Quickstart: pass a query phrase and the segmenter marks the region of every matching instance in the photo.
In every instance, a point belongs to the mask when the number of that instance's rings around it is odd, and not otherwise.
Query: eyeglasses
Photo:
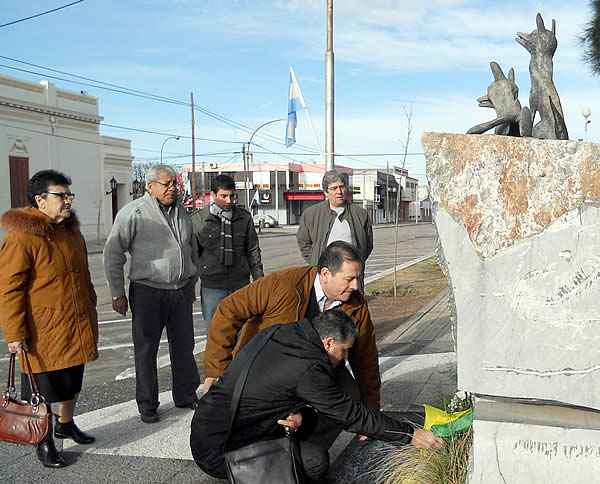
[[[339,190],[340,191],[345,191],[346,187],[345,185],[339,185],[335,186],[328,186],[328,191],[330,191],[334,192]]]
[[[75,197],[75,194],[70,192],[62,192],[46,191],[45,193],[57,196],[61,198],[64,202],[67,198],[68,200],[73,201]]]
[[[170,188],[173,187],[177,190],[178,190],[182,187],[174,180],[171,181],[166,183],[158,181],[151,182],[153,183],[157,183],[161,185],[166,188]]]

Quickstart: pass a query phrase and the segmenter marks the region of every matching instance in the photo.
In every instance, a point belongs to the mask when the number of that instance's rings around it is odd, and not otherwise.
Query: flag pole
[[[293,68],[290,65],[290,73],[292,77],[294,84],[298,87],[299,99],[302,106],[305,111],[312,133],[316,144],[319,151],[319,155],[322,163],[325,164],[325,162],[317,136],[309,113],[306,105],[299,85],[296,78]]]

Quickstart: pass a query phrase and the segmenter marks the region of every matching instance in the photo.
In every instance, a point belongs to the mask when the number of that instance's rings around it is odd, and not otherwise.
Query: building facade
[[[98,111],[98,99],[85,93],[64,90],[47,81],[35,83],[0,75],[0,156],[6,161],[0,164],[5,173],[0,179],[0,212],[27,205],[26,188],[28,179],[36,172],[46,169],[56,169],[71,177],[73,183],[71,189],[76,195],[74,206],[81,223],[81,231],[87,240],[103,239],[112,227],[113,213],[131,200],[131,163],[133,159],[129,140],[103,136],[99,132],[99,124],[103,120]],[[0,229],[0,239],[5,234]]]
[[[399,222],[407,222],[416,220],[420,210],[420,206],[418,198],[418,191],[419,187],[418,183],[418,179],[411,177],[406,169],[394,166],[392,171],[398,183],[400,192],[399,215]]]
[[[381,170],[360,169],[354,171],[352,190],[355,203],[361,203],[363,207],[369,212],[373,223],[394,223],[396,215],[396,207],[398,199],[398,191],[399,185],[392,172],[388,172]]]
[[[321,184],[325,169],[324,165],[316,163],[249,163],[249,169],[246,174],[244,163],[216,163],[196,163],[196,190],[197,198],[202,198],[202,173],[204,173],[204,202],[208,203],[212,178],[220,174],[230,175],[235,181],[238,198],[238,205],[250,208],[253,214],[271,215],[282,224],[299,225],[301,214],[309,207],[325,199]],[[182,169],[182,183],[190,194],[191,164],[183,164]],[[350,186],[352,186],[353,168],[336,165],[336,169],[348,175]],[[352,200],[352,192],[348,189],[348,197]]]

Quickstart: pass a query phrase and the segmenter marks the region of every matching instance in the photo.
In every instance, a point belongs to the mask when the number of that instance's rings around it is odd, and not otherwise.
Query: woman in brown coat
[[[70,208],[75,195],[69,192],[70,178],[54,170],[45,170],[35,174],[28,183],[27,194],[30,207],[10,210],[2,216],[1,225],[7,233],[0,249],[0,318],[5,339],[10,353],[20,353],[26,349],[41,394],[50,402],[59,402],[57,419],[53,435],[58,438],[70,438],[80,444],[91,444],[95,439],[80,430],[73,421],[74,410],[82,385],[84,364],[97,358],[98,329],[96,307],[96,295],[90,278],[85,242],[79,230],[79,221]],[[66,466],[56,449],[51,433],[48,438],[37,446],[37,456],[44,466],[55,468]],[[22,359],[20,358],[22,397],[29,399],[31,392]]]

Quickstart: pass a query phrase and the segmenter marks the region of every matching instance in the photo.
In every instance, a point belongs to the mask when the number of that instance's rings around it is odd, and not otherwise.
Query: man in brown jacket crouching
[[[367,303],[358,290],[358,280],[361,270],[361,259],[356,249],[346,242],[338,241],[329,245],[319,258],[318,266],[295,267],[273,273],[246,286],[226,298],[219,304],[209,329],[204,358],[205,381],[204,392],[220,377],[238,351],[259,331],[275,324],[294,322],[303,318],[311,318],[320,313],[337,307],[352,317],[359,330],[359,335],[349,353],[348,360],[356,381],[344,366],[336,368],[334,377],[336,383],[343,392],[360,401],[370,408],[379,409],[381,382],[380,378],[374,328],[370,317]],[[319,419],[319,425],[313,434],[313,441],[328,448],[342,429],[328,418]],[[238,341],[237,334],[241,329],[241,334]]]

